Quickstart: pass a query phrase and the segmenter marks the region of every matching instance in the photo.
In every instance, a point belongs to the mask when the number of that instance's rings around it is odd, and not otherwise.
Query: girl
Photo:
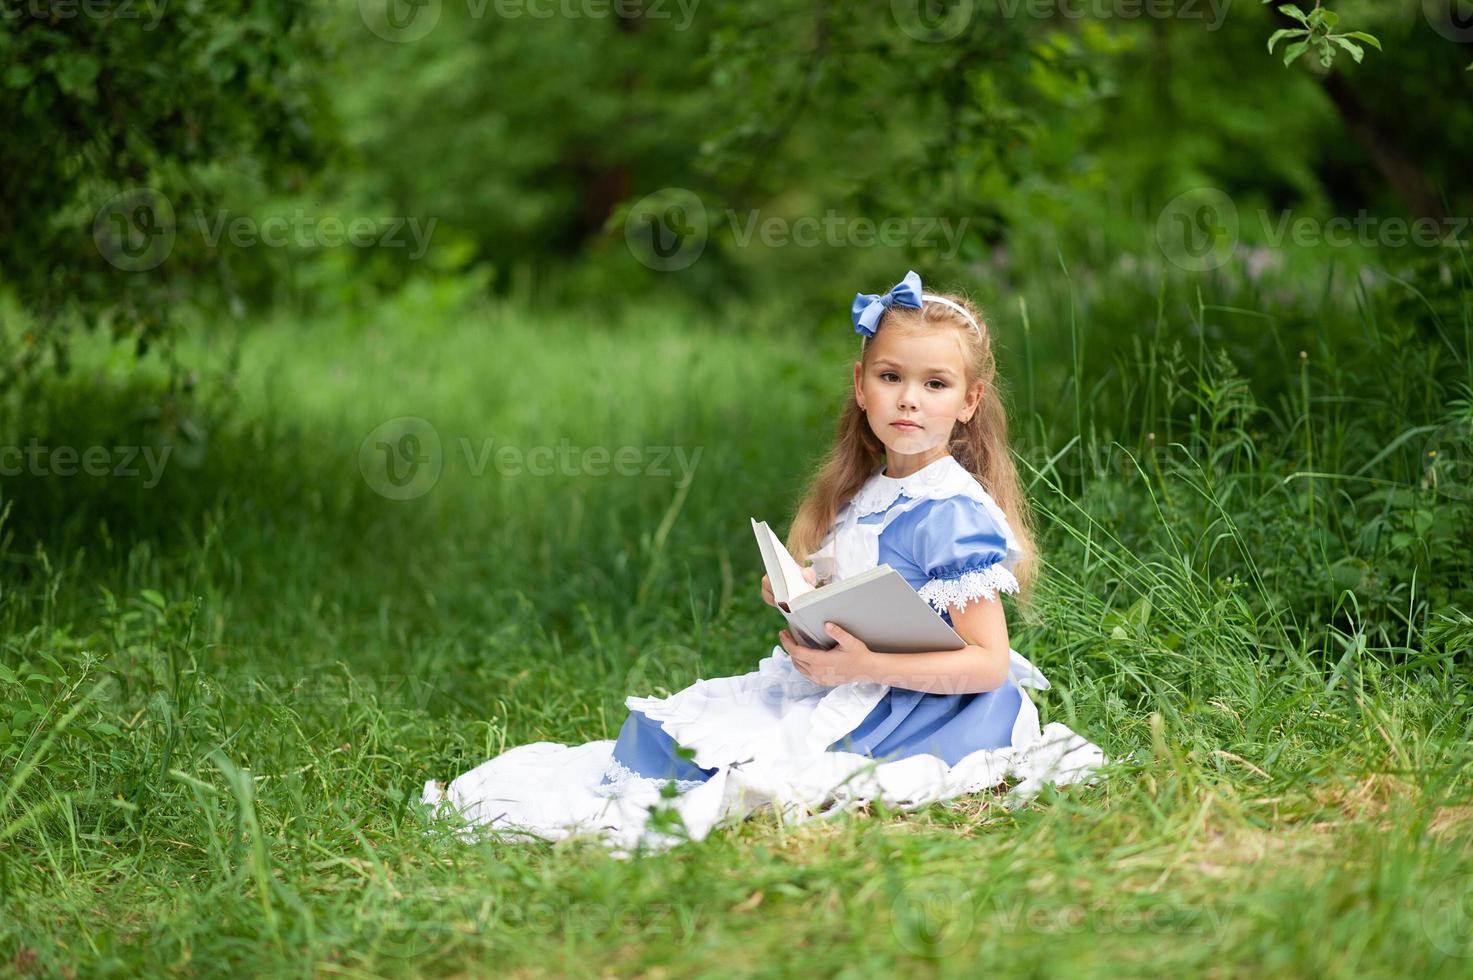
[[[900,573],[965,640],[964,649],[898,655],[872,651],[860,639],[829,623],[835,648],[805,648],[785,629],[771,653],[748,675],[702,680],[666,698],[630,696],[619,738],[570,747],[544,741],[511,749],[454,780],[447,791],[427,782],[424,803],[447,801],[469,822],[552,840],[587,831],[627,856],[629,849],[703,837],[716,824],[770,804],[798,819],[852,808],[873,799],[914,807],[1020,778],[1011,795],[1027,799],[1044,781],[1071,782],[1091,775],[1105,760],[1098,748],[1058,723],[1040,731],[1037,711],[1021,687],[1048,688],[1048,682],[1011,645],[999,592],[1022,593],[1036,573],[1027,507],[1008,450],[989,332],[975,308],[963,297],[925,292],[913,270],[887,294],[857,294],[851,314],[862,345],[834,444],[791,523],[787,547],[811,562],[804,575],[817,584],[842,580],[884,562]],[[651,821],[663,804],[678,818]],[[765,575],[762,598],[775,601]]]

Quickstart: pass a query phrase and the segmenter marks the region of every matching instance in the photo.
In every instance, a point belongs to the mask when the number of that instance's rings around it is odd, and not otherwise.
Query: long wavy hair
[[[1025,557],[1014,571],[1022,589],[1019,597],[1027,606],[1039,563],[1035,541],[1033,517],[1008,447],[1006,411],[996,383],[996,367],[989,328],[979,310],[964,296],[947,293],[934,293],[960,305],[973,315],[981,329],[980,335],[956,311],[940,303],[925,302],[920,309],[891,306],[882,317],[876,330],[899,330],[907,333],[949,329],[958,332],[966,363],[968,392],[978,381],[984,385],[981,401],[968,422],[954,424],[949,452],[999,504]],[[860,409],[851,388],[838,421],[833,444],[812,475],[791,524],[786,543],[789,551],[802,562],[823,543],[839,510],[886,461],[885,447]],[[868,369],[874,338],[864,338],[861,353],[862,370]]]

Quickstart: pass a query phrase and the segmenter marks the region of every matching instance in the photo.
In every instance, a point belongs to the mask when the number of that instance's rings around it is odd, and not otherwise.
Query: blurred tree
[[[1467,80],[1464,53],[1413,4],[1385,9],[1356,0],[1336,4],[1346,24],[1374,30],[1387,50],[1363,61],[1302,59],[1288,72],[1263,42],[1291,18],[1260,6],[1196,0],[1138,5],[991,0],[963,3],[809,0],[714,5],[666,0],[564,2],[355,0],[320,6],[286,0],[161,6],[160,23],[35,15],[35,0],[0,31],[1,89],[16,135],[0,151],[0,275],[49,324],[66,309],[124,326],[147,343],[184,295],[301,299],[338,305],[427,270],[494,269],[499,290],[555,273],[592,298],[674,286],[701,296],[779,288],[831,298],[836,278],[881,284],[906,262],[942,275],[968,273],[1021,228],[1066,236],[1134,236],[1180,190],[1210,185],[1245,203],[1330,210],[1404,206],[1419,213],[1457,185],[1473,133],[1464,101],[1438,97]],[[223,222],[283,212],[434,223],[433,247],[420,256],[383,248],[246,248],[216,237]],[[701,224],[704,257],[673,274],[635,262],[625,234],[636,204],[654,192],[692,204],[670,213]],[[895,246],[864,245],[885,220],[910,223]],[[792,244],[800,221],[829,222],[813,248]],[[6,354],[7,365],[38,356],[35,344]],[[788,240],[772,244],[761,230],[774,220]],[[326,122],[341,120],[341,144]]]
[[[1263,49],[1276,27],[1300,22],[1270,9],[1193,0],[1145,5],[978,0],[961,4],[787,0],[681,8],[671,3],[569,7],[546,17],[489,2],[444,5],[427,34],[389,39],[348,19],[339,22],[345,58],[336,91],[354,156],[329,191],[351,211],[378,208],[440,222],[437,240],[457,242],[457,261],[494,264],[506,289],[514,271],[580,270],[594,293],[676,286],[712,299],[719,290],[762,290],[779,280],[813,292],[832,291],[835,269],[851,282],[911,263],[958,270],[999,246],[1021,221],[1055,221],[1081,234],[1107,230],[1066,211],[1083,191],[1128,208],[1113,224],[1151,223],[1165,200],[1190,186],[1220,186],[1235,198],[1285,206],[1398,206],[1420,213],[1454,180],[1471,128],[1439,131],[1440,120],[1467,107],[1435,102],[1423,88],[1449,85],[1443,61],[1461,70],[1460,53],[1417,10],[1344,2],[1344,24],[1376,31],[1388,49],[1361,62],[1303,59],[1289,72]],[[705,252],[676,276],[633,263],[622,239],[633,207],[655,191],[704,209]],[[854,248],[836,262],[834,248],[763,247],[760,224],[831,216],[853,243],[855,220],[920,219],[966,226],[954,251],[937,242]]]
[[[59,370],[66,370],[67,333],[78,324],[106,324],[118,335],[135,337],[139,351],[169,331],[173,310],[184,301],[229,294],[231,271],[194,222],[219,224],[209,210],[227,184],[244,181],[291,184],[321,160],[326,105],[312,79],[321,56],[314,34],[315,5],[302,0],[179,0],[166,4],[0,0],[0,113],[7,130],[0,147],[0,283],[35,321],[22,338],[0,328],[0,391],[30,372],[49,349]]]
[[[686,15],[674,2],[569,5],[565,14],[548,5],[487,3],[448,3],[424,14],[426,29],[395,33],[350,17],[333,22],[343,51],[335,86],[350,149],[347,165],[328,180],[324,192],[352,213],[388,210],[398,216],[435,219],[447,238],[463,238],[474,245],[471,260],[491,263],[502,271],[530,261],[573,257],[617,203],[638,188],[683,182],[708,105],[698,65],[707,18]]]
[[[687,7],[649,0],[625,15],[531,17],[521,7],[445,4],[431,30],[391,40],[346,20],[339,22],[345,58],[337,91],[354,160],[328,191],[350,210],[377,207],[439,221],[443,237],[473,242],[472,258],[506,273],[516,267],[544,269],[613,252],[626,288],[669,283],[629,262],[622,241],[628,206],[651,192],[679,188],[694,193],[708,218],[711,256],[680,278],[685,286],[753,285],[751,262],[762,250],[740,242],[743,223],[759,207],[759,220],[821,217],[836,209],[841,222],[917,216],[968,222],[965,247],[972,256],[1001,231],[1001,202],[1012,185],[1038,168],[1027,154],[1034,135],[1100,96],[1090,60],[1114,42],[1103,31],[1062,32],[1035,18],[979,9],[957,25],[905,11],[905,4],[789,0]],[[780,264],[792,277],[794,251],[787,249]],[[802,260],[833,264],[812,247]]]

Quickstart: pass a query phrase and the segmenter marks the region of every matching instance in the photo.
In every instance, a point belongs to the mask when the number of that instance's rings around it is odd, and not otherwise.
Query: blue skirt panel
[[[1002,687],[983,693],[944,695],[891,688],[855,729],[829,746],[827,751],[846,751],[890,762],[922,753],[937,756],[951,766],[970,754],[981,749],[996,749],[1011,745],[1013,727],[1020,707],[1022,692],[1010,678]]]
[[[705,781],[715,774],[716,768],[703,769],[675,754],[677,743],[663,729],[658,722],[652,721],[643,712],[631,709],[622,726],[612,756],[631,771],[649,778]],[[605,773],[600,785],[610,784],[609,774]]]

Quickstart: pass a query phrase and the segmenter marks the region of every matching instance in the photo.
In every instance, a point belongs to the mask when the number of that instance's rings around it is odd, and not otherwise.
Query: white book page
[[[786,548],[766,523],[751,519],[776,600],[780,603],[788,603],[799,596],[814,590],[814,586],[807,581],[798,565]]]

